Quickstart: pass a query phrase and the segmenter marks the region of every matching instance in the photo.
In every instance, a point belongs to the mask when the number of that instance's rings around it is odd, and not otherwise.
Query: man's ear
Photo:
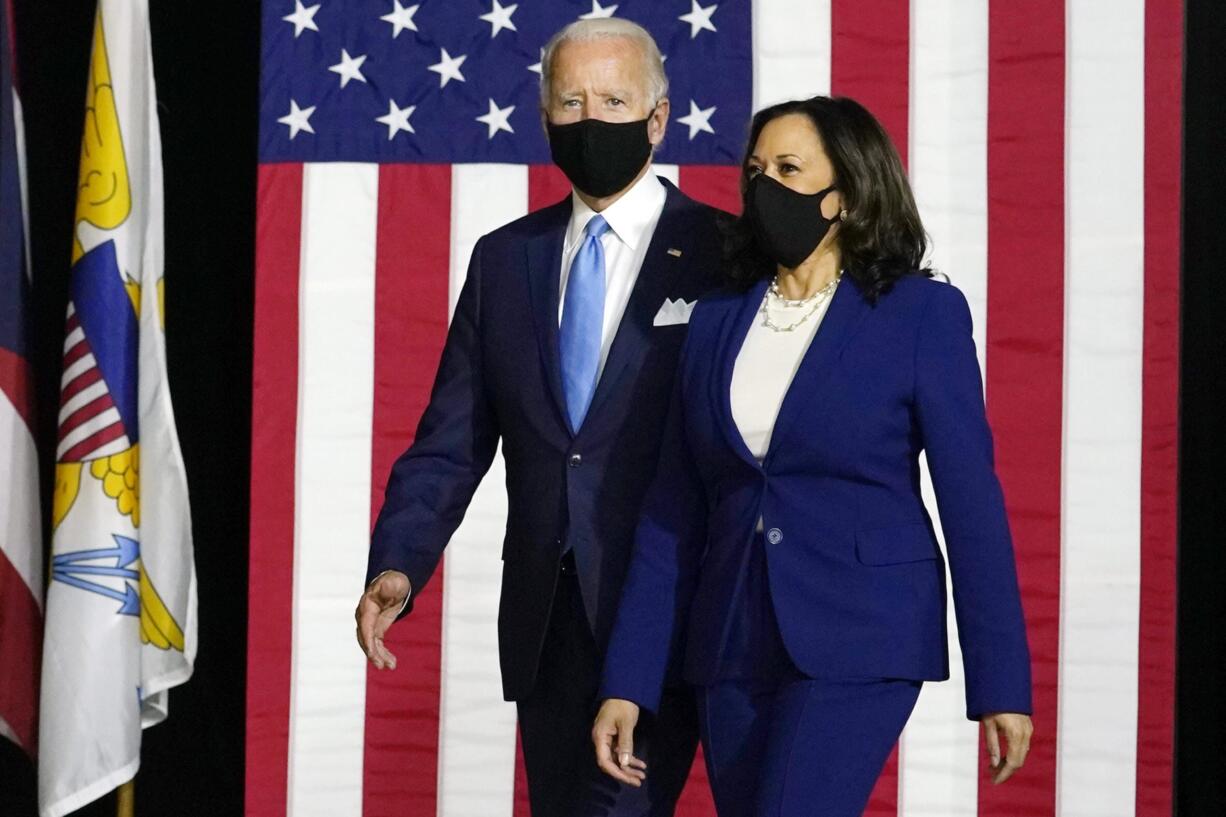
[[[657,146],[663,141],[670,113],[670,104],[668,98],[660,100],[651,114],[648,123],[648,132],[649,140],[653,146]]]

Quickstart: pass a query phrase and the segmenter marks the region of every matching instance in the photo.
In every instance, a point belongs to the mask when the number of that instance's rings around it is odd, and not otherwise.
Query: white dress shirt
[[[602,327],[601,351],[597,374],[599,378],[626,307],[666,200],[666,189],[649,166],[647,173],[616,201],[601,213],[611,228],[601,238],[605,259],[606,289]],[[572,190],[572,213],[563,243],[558,313],[560,325],[569,272],[575,255],[585,239],[585,229],[589,220],[597,214]]]

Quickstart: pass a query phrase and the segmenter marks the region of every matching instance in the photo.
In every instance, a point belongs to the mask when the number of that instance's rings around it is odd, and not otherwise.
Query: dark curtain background
[[[136,798],[139,817],[241,815],[243,800],[247,510],[259,37],[257,0],[203,4],[151,2],[155,73],[159,94],[166,192],[166,300],[170,380],[191,492],[200,596],[199,654],[193,680],[171,693],[171,718],[146,733]],[[1226,288],[1221,279],[1226,250],[1226,160],[1226,59],[1226,9],[1219,0],[1187,0],[1182,391],[1176,802],[1181,817],[1226,814],[1226,785],[1219,737],[1226,718],[1226,564],[1226,403],[1216,390],[1226,371]],[[28,149],[40,401],[43,407],[55,406],[89,41],[95,4],[90,0],[13,0]],[[0,740],[0,816],[31,817],[35,814],[34,772],[22,753]],[[45,450],[54,450],[54,412],[43,412],[40,436]],[[79,815],[114,815],[114,799],[107,796]]]

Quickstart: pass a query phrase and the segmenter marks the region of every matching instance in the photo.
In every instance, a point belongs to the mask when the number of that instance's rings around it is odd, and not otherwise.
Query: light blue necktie
[[[578,431],[591,403],[596,387],[602,340],[602,328],[606,288],[604,251],[600,238],[610,227],[602,216],[596,214],[586,223],[584,240],[572,262],[565,291],[559,339],[563,388],[572,431]]]

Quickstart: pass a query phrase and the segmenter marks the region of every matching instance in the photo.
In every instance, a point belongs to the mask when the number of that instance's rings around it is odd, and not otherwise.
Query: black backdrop
[[[209,4],[150,3],[166,188],[166,260],[169,375],[191,492],[200,600],[199,654],[193,680],[170,693],[172,718],[146,733],[136,801],[139,817],[241,815],[243,806],[249,424],[252,324],[259,3],[254,0],[215,0]],[[1220,58],[1226,38],[1226,10],[1220,0],[1187,0],[1186,46],[1183,316],[1176,801],[1182,817],[1226,814],[1226,778],[1220,744],[1226,713],[1226,502],[1226,404],[1215,389],[1226,372],[1226,286],[1219,282],[1226,253],[1223,195],[1226,189],[1226,61]],[[28,149],[40,405],[57,405],[58,373],[93,0],[13,0]],[[0,739],[0,817],[34,817],[35,785],[32,767],[19,751]],[[44,450],[54,450],[54,413],[44,411],[39,429]],[[114,814],[114,799],[109,796],[78,813],[90,817]]]

